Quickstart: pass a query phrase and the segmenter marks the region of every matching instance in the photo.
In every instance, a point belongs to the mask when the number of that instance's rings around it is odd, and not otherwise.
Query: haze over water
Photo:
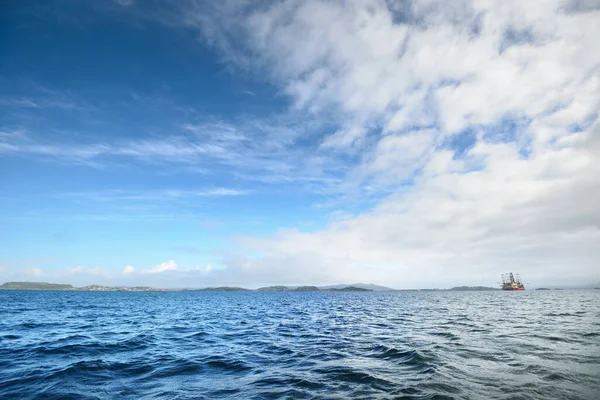
[[[600,291],[473,292],[268,293],[219,293],[181,292],[158,293],[22,291],[0,291],[0,398],[36,399],[40,398],[121,399],[149,398],[188,399],[234,398],[239,399],[291,398],[472,399],[596,399],[600,388]]]

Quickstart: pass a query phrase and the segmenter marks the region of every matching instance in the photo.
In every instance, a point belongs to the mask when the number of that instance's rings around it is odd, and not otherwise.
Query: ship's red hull
[[[526,289],[524,288],[502,288],[502,290],[511,291],[523,291]]]

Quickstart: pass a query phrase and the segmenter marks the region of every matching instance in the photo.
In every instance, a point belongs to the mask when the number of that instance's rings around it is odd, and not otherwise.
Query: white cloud
[[[485,168],[467,173],[447,172],[423,175],[415,186],[395,195],[389,196],[370,212],[330,224],[327,228],[311,233],[284,231],[272,238],[258,240],[246,239],[246,245],[262,254],[261,258],[232,260],[231,267],[262,279],[275,276],[283,281],[296,280],[325,282],[367,280],[403,287],[434,285],[442,287],[450,285],[492,283],[503,270],[519,270],[533,283],[560,284],[580,283],[600,280],[600,273],[595,262],[600,255],[597,244],[600,240],[600,205],[596,200],[600,195],[600,165],[598,158],[600,147],[600,123],[588,132],[581,135],[579,143],[573,147],[547,151],[529,159],[521,159],[514,143],[479,144],[469,153],[485,155]],[[438,171],[443,168],[429,166],[425,169]]]
[[[127,266],[125,266],[122,272],[124,274],[133,274],[135,272],[135,268],[133,266],[129,265]]]
[[[596,79],[589,75],[597,69],[597,55],[591,51],[600,32],[597,22],[598,12],[568,14],[561,10],[562,2],[462,2],[449,7],[444,1],[414,2],[408,14],[395,15],[384,1],[369,2],[355,1],[326,2],[313,0],[283,2],[251,15],[246,26],[250,39],[248,44],[265,63],[272,67],[272,76],[301,107],[330,110],[331,105],[353,121],[389,120],[389,129],[404,129],[417,125],[429,125],[435,121],[435,112],[442,128],[449,133],[459,131],[469,124],[490,124],[510,112],[524,113],[527,117],[534,117],[562,104],[569,104],[582,94],[598,93]],[[508,32],[520,32],[528,40],[510,44]],[[595,101],[586,103],[588,116],[597,106],[597,95]],[[398,17],[404,18],[408,23],[394,23]]]
[[[28,267],[25,272],[25,274],[29,277],[38,278],[46,275],[44,273],[40,268],[36,267]]]
[[[79,273],[85,270],[83,266],[77,266],[75,267],[68,267],[67,270],[67,274],[72,274]]]
[[[62,276],[66,276],[72,278],[87,276],[96,277],[109,277],[110,273],[106,269],[99,267],[85,267],[80,265],[73,267],[67,267],[65,272],[60,272],[57,274],[55,274],[55,277],[62,278]],[[53,276],[50,272],[45,276]]]
[[[365,159],[364,163],[357,172],[365,175],[374,177],[374,180],[385,183],[401,182],[413,176],[416,170],[424,165],[427,160],[426,156],[430,155],[433,151],[433,147],[436,135],[436,131],[415,131],[408,134],[393,134],[383,137],[377,144],[374,150]]]
[[[594,260],[599,259],[600,211],[600,128],[600,53],[595,50],[600,33],[600,10],[563,1],[449,2],[438,0],[415,2],[307,1],[284,1],[249,11],[241,7],[221,7],[218,21],[226,21],[220,33],[213,22],[207,34],[225,52],[225,58],[245,67],[259,65],[293,102],[296,109],[310,112],[314,118],[337,121],[341,127],[322,140],[321,150],[345,151],[363,155],[346,177],[353,186],[367,181],[369,188],[382,190],[380,203],[371,210],[311,233],[284,231],[268,239],[246,239],[246,245],[263,255],[255,258],[235,257],[228,261],[231,271],[245,279],[296,281],[376,280],[403,286],[431,283],[492,282],[503,270],[516,269],[533,278],[583,281],[600,278]],[[467,128],[475,133],[474,141],[455,154],[450,144]],[[252,53],[253,61],[239,59],[240,46]],[[229,39],[233,36],[248,38],[242,44]]]
[[[175,271],[177,270],[177,266],[175,262],[176,261],[170,260],[159,264],[152,268],[141,271],[144,274],[150,274],[159,273],[167,271]]]

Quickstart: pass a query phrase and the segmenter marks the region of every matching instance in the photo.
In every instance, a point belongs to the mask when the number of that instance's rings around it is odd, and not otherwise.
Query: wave
[[[408,399],[525,398],[537,400],[550,398],[591,399],[600,389],[595,366],[600,365],[600,343],[595,316],[600,315],[600,293],[583,293],[575,299],[557,295],[553,302],[538,303],[535,296],[508,297],[501,292],[484,299],[467,293],[429,293],[419,296],[409,293],[369,293],[359,296],[341,296],[331,293],[294,295],[278,293],[265,296],[251,294],[153,293],[117,293],[105,299],[109,304],[97,304],[98,297],[80,293],[11,293],[24,312],[16,313],[5,306],[0,307],[0,399],[77,398],[102,399],[179,398],[389,398]]]

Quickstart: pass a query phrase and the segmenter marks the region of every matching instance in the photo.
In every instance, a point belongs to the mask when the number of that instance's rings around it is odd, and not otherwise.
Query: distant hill
[[[211,287],[200,289],[196,289],[193,291],[217,292],[247,292],[251,290],[249,289],[242,288],[240,287],[236,287],[222,286],[220,287]]]
[[[351,286],[347,286],[349,287],[346,287],[338,289],[336,288],[324,289],[322,289],[327,291],[346,292],[373,292],[373,290],[369,289],[362,288]]]
[[[320,289],[318,287],[314,286],[301,286],[294,289],[293,290],[297,292],[303,292],[316,291],[320,291]]]
[[[43,282],[6,282],[0,286],[0,290],[76,290],[73,286],[69,284],[55,284]]]
[[[317,291],[349,292],[370,292],[374,290],[352,286],[336,285],[340,288],[326,287],[307,286],[293,287],[289,287],[280,285],[276,286],[262,287],[255,290],[261,292],[285,292],[294,291],[298,292]]]
[[[121,288],[113,287],[109,287],[102,285],[90,285],[78,288],[78,290],[85,291],[117,291],[123,289]]]
[[[256,291],[263,292],[283,292],[293,290],[286,286],[282,286],[278,285],[279,286],[273,286],[263,287],[256,289]]]
[[[163,291],[167,291],[164,289],[158,289],[150,287],[145,286],[123,287],[113,287],[101,285],[91,285],[83,287],[75,288],[73,290],[86,291],[116,291],[123,292],[121,291],[140,292],[148,292]]]
[[[370,290],[373,291],[394,291],[395,289],[388,287],[372,284],[357,283],[353,284],[341,284],[335,285],[321,286],[320,289],[343,289],[347,287],[351,287]]]
[[[454,291],[492,291],[499,290],[501,289],[491,287],[477,286],[460,286],[458,287],[454,287],[447,290]]]
[[[130,287],[118,286],[114,287],[95,284],[81,287],[74,287],[69,284],[58,284],[43,282],[6,282],[0,286],[0,290],[62,290],[85,291],[133,291],[137,292],[142,291],[192,291],[215,292],[248,292],[252,291],[263,292],[314,292],[318,291],[341,292],[391,291],[396,290],[387,287],[371,284],[364,284],[360,283],[351,285],[333,285],[321,287],[306,285],[308,286],[291,287],[280,285],[264,287],[254,290],[238,287],[225,286],[201,288],[167,289],[161,289],[143,286],[136,286]]]

